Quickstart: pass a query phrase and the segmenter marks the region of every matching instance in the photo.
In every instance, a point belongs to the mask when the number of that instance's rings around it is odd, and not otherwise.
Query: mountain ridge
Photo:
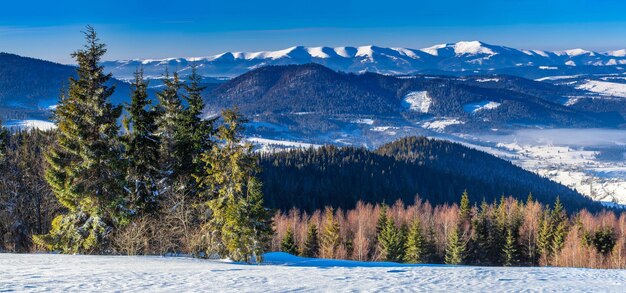
[[[159,59],[136,59],[107,61],[102,63],[117,76],[121,78],[128,78],[136,68],[141,67],[150,75],[163,73],[166,68],[187,72],[194,63],[202,74],[209,76],[222,76],[233,77],[261,66],[314,63],[318,63],[337,71],[354,72],[372,72],[386,74],[410,74],[425,70],[439,70],[457,72],[480,70],[493,70],[518,67],[591,66],[613,66],[626,65],[626,49],[601,52],[586,50],[581,48],[556,51],[518,49],[505,46],[493,45],[478,41],[461,41],[454,43],[440,44],[419,49],[396,47],[383,47],[372,45],[352,47],[351,46],[337,47],[315,46],[317,47],[295,46],[280,50],[270,51],[242,52],[231,51],[205,57],[179,57]]]

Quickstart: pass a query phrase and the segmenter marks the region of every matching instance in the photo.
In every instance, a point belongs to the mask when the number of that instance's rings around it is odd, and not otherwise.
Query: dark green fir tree
[[[54,119],[57,126],[57,142],[46,156],[49,166],[46,173],[46,179],[55,195],[68,212],[54,219],[51,230],[48,234],[35,237],[35,242],[48,248],[66,253],[84,253],[103,252],[108,248],[109,237],[116,228],[127,223],[123,197],[124,175],[121,144],[119,140],[119,128],[117,122],[122,109],[110,103],[109,98],[115,89],[106,85],[112,75],[105,74],[100,62],[106,51],[105,45],[100,42],[94,29],[88,26],[85,34],[87,43],[84,48],[72,54],[77,62],[77,79],[70,78],[69,93],[62,97],[54,113]]]
[[[159,138],[156,134],[157,129],[156,120],[158,114],[151,105],[147,92],[147,84],[144,80],[142,71],[137,71],[132,86],[131,101],[126,107],[127,114],[122,121],[126,132],[123,138],[125,149],[127,191],[129,195],[129,207],[131,211],[139,214],[155,212],[158,208],[159,198],[157,183],[159,176]]]
[[[319,253],[320,246],[319,242],[319,238],[317,225],[310,223],[308,227],[306,239],[302,251],[302,256],[309,257],[317,257]]]
[[[298,249],[298,248],[295,241],[293,230],[289,228],[286,233],[281,242],[281,251],[294,255],[297,255]]]
[[[402,260],[403,256],[404,249],[403,236],[400,230],[396,226],[392,218],[388,218],[385,225],[382,230],[378,238],[378,242],[382,253],[382,257],[387,261],[398,262]]]
[[[421,223],[417,217],[416,217],[411,224],[407,237],[405,248],[404,261],[408,263],[424,263],[424,256],[426,249],[426,242],[422,228]]]

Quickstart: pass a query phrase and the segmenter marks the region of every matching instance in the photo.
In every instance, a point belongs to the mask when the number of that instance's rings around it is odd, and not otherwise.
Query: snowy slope
[[[591,92],[598,93],[602,95],[620,97],[626,97],[626,83],[618,83],[602,81],[592,80],[588,80],[576,88],[580,89],[587,90]]]
[[[46,130],[55,129],[56,125],[50,121],[40,120],[10,120],[5,122],[3,126],[10,129],[13,128],[13,129],[26,130],[33,129]]]
[[[410,110],[419,112],[424,113],[428,113],[429,110],[432,103],[432,99],[428,95],[427,91],[417,91],[413,92],[409,92],[405,97],[402,102],[404,107]]]
[[[328,292],[488,292],[534,291],[551,292],[573,291],[582,292],[622,292],[626,282],[626,270],[602,270],[567,268],[516,268],[431,265],[412,266],[388,263],[362,263],[351,261],[317,260],[295,257],[282,253],[271,253],[266,256],[266,265],[244,265],[187,258],[65,255],[37,254],[0,254],[0,292],[120,292],[283,292],[287,291]]]

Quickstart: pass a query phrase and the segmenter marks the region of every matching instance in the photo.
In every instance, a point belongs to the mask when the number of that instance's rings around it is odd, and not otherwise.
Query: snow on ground
[[[536,79],[534,80],[537,81],[550,81],[564,79],[571,79],[579,77],[581,75],[569,75],[565,76],[549,76]]]
[[[53,122],[42,120],[9,120],[4,123],[4,127],[9,128],[14,128],[26,130],[31,129],[48,130],[57,128]]]
[[[245,139],[249,142],[253,144],[257,147],[256,150],[262,152],[270,152],[289,149],[298,149],[314,147],[319,147],[319,145],[307,143],[290,141],[284,140],[278,140],[270,139],[255,137],[252,137]]]
[[[489,82],[498,82],[501,80],[498,78],[482,78],[480,79],[476,79],[476,82],[482,82],[480,83]]]
[[[352,121],[353,123],[360,124],[373,125],[375,121],[372,119],[367,118],[363,118],[361,119],[357,119]]]
[[[626,84],[593,80],[588,80],[576,88],[586,90],[604,95],[622,97],[626,97]]]
[[[403,106],[411,110],[423,113],[428,113],[432,102],[432,99],[428,95],[427,91],[414,91],[407,94],[402,102]]]
[[[501,104],[497,102],[484,100],[486,101],[483,101],[472,103],[465,104],[463,107],[464,111],[468,113],[475,113],[484,110],[489,110],[498,108]]]
[[[0,254],[0,292],[182,292],[284,292],[288,291],[321,292],[505,292],[523,291],[560,292],[566,291],[587,292],[622,292],[626,283],[626,270],[602,270],[571,268],[534,267],[520,268],[453,266],[439,265],[405,265],[390,263],[369,263],[301,258],[282,253],[268,253],[266,265],[246,265],[188,258],[163,257],[93,256],[38,254]]]
[[[421,126],[424,128],[433,130],[438,131],[444,131],[448,126],[453,125],[460,124],[464,124],[464,122],[459,120],[455,118],[443,118],[439,119],[429,120],[421,123]]]
[[[394,136],[397,134],[397,130],[401,129],[399,127],[389,126],[378,126],[372,128],[371,131],[376,132],[380,132],[389,135]]]
[[[569,187],[598,201],[611,202],[626,204],[626,167],[626,162],[605,162],[597,159],[597,152],[588,150],[581,146],[575,147],[568,146],[564,143],[558,146],[547,141],[531,144],[514,142],[497,144],[496,148],[502,151],[511,151],[509,158],[514,164]],[[550,137],[557,136],[547,131],[544,135]],[[518,133],[517,137],[525,135]],[[502,155],[497,155],[502,158]]]

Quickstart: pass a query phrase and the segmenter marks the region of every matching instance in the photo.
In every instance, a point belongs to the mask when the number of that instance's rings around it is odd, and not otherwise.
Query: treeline
[[[530,196],[525,202],[510,197],[489,203],[485,202],[471,204],[468,195],[464,192],[459,205],[434,205],[416,198],[415,204],[407,206],[399,200],[391,206],[359,202],[354,209],[347,210],[327,208],[308,213],[293,209],[288,212],[278,212],[274,218],[276,229],[272,243],[272,250],[278,250],[307,257],[317,257],[366,261],[388,261],[410,263],[436,263],[499,266],[555,266],[605,268],[626,268],[626,213],[618,215],[612,212],[590,213],[584,210],[568,216],[559,199],[552,205],[542,205]]]
[[[260,182],[255,176],[258,171],[257,159],[252,155],[252,146],[242,141],[242,133],[245,120],[236,110],[223,111],[221,117],[207,120],[201,118],[204,106],[200,76],[193,70],[186,83],[182,83],[175,72],[171,77],[166,72],[164,89],[158,93],[158,103],[154,104],[148,99],[147,84],[139,70],[133,83],[130,104],[113,105],[110,99],[116,88],[108,85],[112,75],[104,73],[100,61],[106,50],[93,29],[87,27],[85,47],[72,55],[78,63],[76,78],[70,78],[68,91],[63,94],[54,112],[57,130],[48,134],[37,131],[2,135],[2,179],[0,183],[0,231],[3,237],[0,250],[25,251],[42,249],[67,253],[107,253],[144,254],[187,253],[203,257],[223,256],[240,261],[259,261],[272,234],[271,215],[264,206]],[[120,118],[124,129],[120,129]]]

